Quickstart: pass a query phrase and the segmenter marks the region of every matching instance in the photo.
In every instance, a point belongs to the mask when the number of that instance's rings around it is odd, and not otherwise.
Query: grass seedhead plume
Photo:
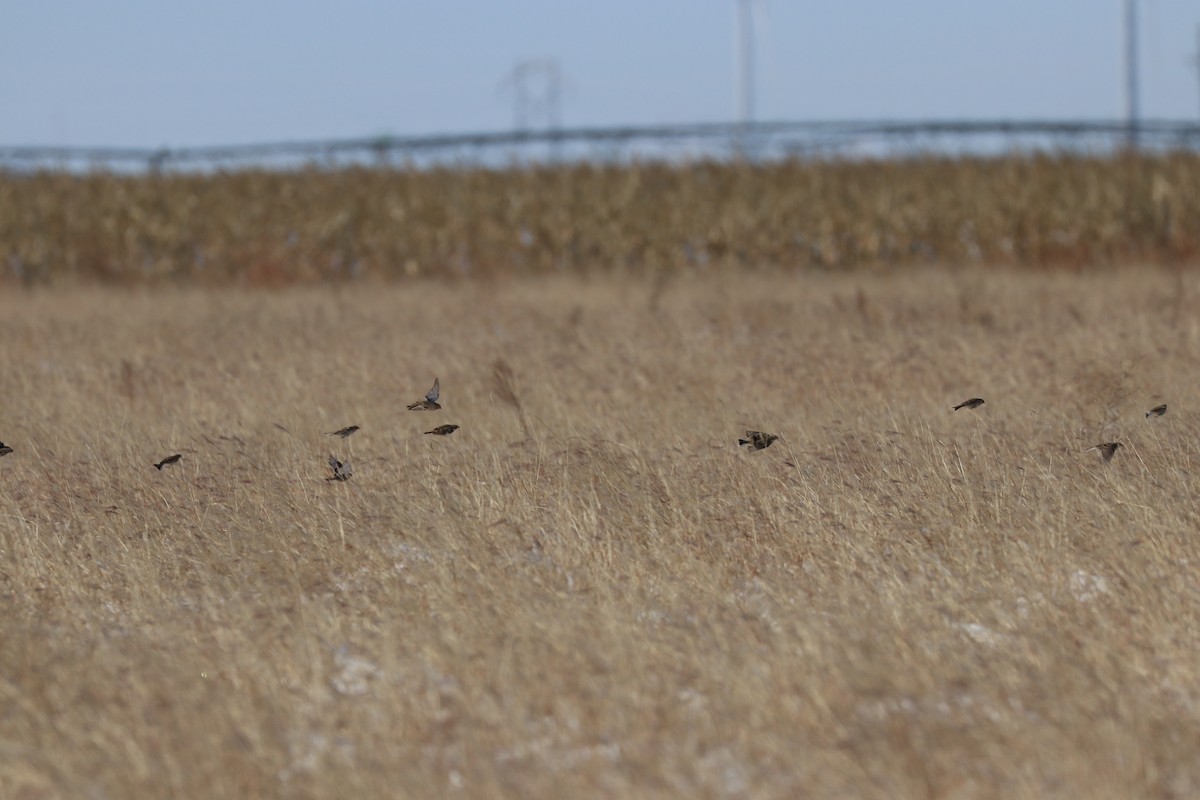
[[[517,380],[513,369],[505,359],[499,358],[493,363],[493,390],[498,398],[504,403],[515,409],[526,440],[531,441],[533,436],[522,399],[517,387]]]

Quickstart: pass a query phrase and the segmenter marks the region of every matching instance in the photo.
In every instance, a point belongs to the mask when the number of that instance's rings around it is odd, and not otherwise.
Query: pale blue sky
[[[0,9],[0,144],[179,146],[505,129],[512,127],[512,96],[501,91],[501,81],[519,59],[557,57],[565,75],[564,124],[574,126],[725,121],[735,117],[735,0],[550,0],[438,1],[301,0],[287,4],[236,0],[57,0],[13,2]],[[758,119],[943,118],[1114,118],[1122,114],[1121,0],[826,0],[763,0],[759,16],[757,114]],[[1200,91],[1194,66],[1200,6],[1195,0],[1141,0],[1143,116],[1191,120],[1200,117]]]

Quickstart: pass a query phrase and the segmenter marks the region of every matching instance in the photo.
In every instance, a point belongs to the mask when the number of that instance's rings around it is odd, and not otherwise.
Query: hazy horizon
[[[650,8],[625,0],[594,8],[526,0],[468,11],[419,3],[310,2],[282,16],[266,5],[185,2],[166,7],[139,0],[97,6],[68,0],[53,6],[26,4],[9,9],[0,56],[0,144],[157,147],[512,129],[515,95],[506,79],[521,60],[556,58],[562,73],[561,123],[567,127],[717,122],[737,118],[736,2],[661,1]],[[903,6],[861,1],[821,6],[764,0],[756,10],[755,117],[760,120],[899,118],[1117,118],[1123,115],[1122,3],[1018,1],[1001,8],[957,4],[944,0]],[[1178,0],[1139,3],[1140,107],[1145,118],[1194,119],[1200,115],[1200,91],[1195,64],[1200,8]]]

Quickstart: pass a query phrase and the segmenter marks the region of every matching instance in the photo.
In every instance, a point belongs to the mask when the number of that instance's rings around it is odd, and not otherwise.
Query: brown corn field
[[[800,162],[766,165],[701,163],[696,165],[564,166],[530,170],[440,169],[425,171],[354,170],[143,176],[40,174],[0,176],[0,281],[30,285],[67,282],[278,286],[321,281],[384,280],[417,277],[483,278],[566,273],[877,267],[975,264],[1082,269],[1099,264],[1194,262],[1200,250],[1200,160],[1194,154],[1108,158],[1037,156],[969,160],[928,158],[891,162]]]

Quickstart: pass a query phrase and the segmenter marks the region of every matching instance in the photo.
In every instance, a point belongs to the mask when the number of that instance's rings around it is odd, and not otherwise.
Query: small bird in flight
[[[341,438],[346,438],[348,437],[360,429],[358,425],[351,425],[329,433],[325,435],[333,436],[337,436]]]
[[[1101,456],[1102,461],[1106,463],[1112,459],[1118,448],[1124,446],[1118,442],[1109,442],[1096,445],[1087,450],[1098,450]]]
[[[425,434],[429,435],[429,434],[441,436],[445,436],[451,434],[459,428],[459,425],[451,424],[443,424],[445,425],[440,425],[429,431],[426,431]]]
[[[330,454],[328,463],[333,473],[331,477],[325,479],[329,481],[346,481],[351,477],[352,473],[349,462],[343,462],[339,460],[334,456]]]
[[[181,460],[182,455],[177,453],[166,457],[159,462],[155,463],[154,466],[160,471],[167,465],[171,465],[176,463]]]
[[[435,377],[433,385],[422,400],[407,406],[409,411],[438,410],[442,407],[437,402],[440,394],[440,386],[439,379]]]
[[[1165,403],[1157,406],[1147,411],[1145,416],[1148,418],[1152,416],[1162,417],[1167,411],[1167,406]]]
[[[740,446],[747,446],[755,450],[760,450],[769,447],[772,443],[780,438],[778,435],[770,434],[759,431],[747,430],[745,433],[746,438],[737,440]]]
[[[981,398],[975,397],[967,400],[953,407],[954,411],[964,408],[973,409],[977,408],[985,404],[985,400]]]
[[[0,457],[8,454],[14,452],[13,448],[4,444],[3,442],[0,442]]]

